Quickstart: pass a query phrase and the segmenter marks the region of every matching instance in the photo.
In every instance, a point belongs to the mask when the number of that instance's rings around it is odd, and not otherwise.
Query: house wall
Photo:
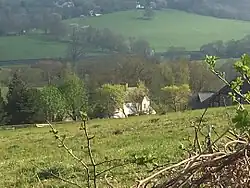
[[[141,111],[144,112],[149,112],[150,108],[150,99],[149,101],[147,97],[144,97],[142,101],[141,107]]]

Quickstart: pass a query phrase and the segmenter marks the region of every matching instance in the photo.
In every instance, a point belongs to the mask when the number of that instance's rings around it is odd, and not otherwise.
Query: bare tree
[[[73,27],[72,34],[70,38],[70,44],[69,44],[67,53],[69,58],[72,62],[74,65],[74,69],[76,63],[84,54],[84,46],[82,38],[81,31],[77,28],[79,27]]]

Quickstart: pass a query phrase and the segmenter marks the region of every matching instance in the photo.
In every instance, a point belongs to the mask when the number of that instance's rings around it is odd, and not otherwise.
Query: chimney
[[[128,83],[125,83],[125,87],[124,85],[125,89],[126,92],[128,88]]]

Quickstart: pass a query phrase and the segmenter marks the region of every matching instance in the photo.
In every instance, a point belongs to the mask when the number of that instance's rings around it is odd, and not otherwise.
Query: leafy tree
[[[48,85],[43,88],[42,87],[40,100],[41,102],[43,111],[44,111],[46,118],[49,121],[54,121],[58,119],[62,120],[64,116],[66,113],[66,104],[65,99],[58,88],[52,85]]]
[[[77,120],[77,118],[79,114],[80,111],[86,112],[87,110],[87,103],[88,98],[87,97],[87,93],[83,80],[80,79],[75,73],[69,72],[65,74],[65,79],[64,77],[63,83],[60,87],[60,90],[62,94],[66,101],[68,112],[69,110],[69,115],[71,116],[73,120]]]
[[[10,124],[17,124],[30,123],[32,120],[35,113],[35,108],[33,92],[28,88],[26,84],[21,78],[17,71],[15,72],[10,83],[8,87],[9,88],[7,96],[7,104],[5,108],[6,113],[7,117],[7,123]]]
[[[165,86],[167,87],[162,88],[162,92],[163,91],[165,95],[164,99],[166,104],[167,104],[176,112],[185,108],[182,107],[185,107],[187,105],[191,90],[190,92],[190,90],[189,85],[185,84],[179,86],[175,85]]]
[[[190,76],[190,72],[188,64],[188,62],[183,60],[178,60],[180,61],[174,61],[169,63],[169,65],[172,69],[172,72],[174,77],[174,81],[175,85],[188,84],[189,84]]]
[[[97,90],[96,103],[95,108],[97,108],[102,112],[106,114],[110,117],[112,116],[116,109],[123,109],[123,105],[125,101],[126,94],[124,86],[120,85],[118,85],[104,84],[102,87]]]

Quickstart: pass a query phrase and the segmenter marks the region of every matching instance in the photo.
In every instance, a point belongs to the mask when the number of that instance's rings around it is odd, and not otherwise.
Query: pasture
[[[47,41],[38,36],[9,36],[7,37],[0,37],[0,59],[1,61],[8,60],[29,59],[44,58],[53,58],[64,57],[66,53],[67,45],[64,43],[52,41]]]
[[[179,113],[171,113],[163,115],[132,117],[128,119],[112,120],[92,120],[87,124],[90,135],[95,135],[91,145],[97,162],[114,159],[128,158],[135,154],[139,156],[150,155],[156,158],[155,163],[169,165],[188,155],[181,148],[182,143],[186,147],[189,143],[188,138],[192,139],[193,133],[192,122],[197,123],[204,110],[201,110]],[[50,127],[39,128],[32,127],[23,129],[7,130],[0,130],[0,187],[15,187],[22,188],[31,187],[35,188],[46,187],[52,187],[56,188],[69,187],[69,185],[43,173],[52,169],[62,176],[79,183],[84,181],[81,165],[72,159],[64,149],[57,147],[58,143],[50,131]],[[61,135],[66,135],[66,139],[65,143],[72,149],[75,154],[85,159],[87,158],[86,150],[82,146],[86,145],[86,141],[84,137],[84,133],[80,131],[78,123],[56,124],[55,127]],[[109,174],[116,178],[112,182],[116,188],[131,187],[135,181],[137,177],[143,177],[147,174],[146,167],[133,164],[127,166],[115,169]],[[208,124],[214,125],[217,131],[220,132],[228,127],[228,121],[226,112],[233,113],[232,109],[218,108],[216,109],[209,109],[204,119],[204,126]],[[105,185],[100,186],[105,188]]]
[[[108,28],[118,34],[128,37],[134,37],[147,40],[157,51],[166,51],[167,47],[173,46],[184,47],[188,50],[198,50],[201,45],[214,41],[219,40],[227,41],[233,39],[242,39],[245,35],[250,34],[250,22],[236,20],[220,19],[212,17],[204,16],[188,13],[181,11],[168,9],[163,11],[156,11],[153,20],[147,20],[137,19],[142,16],[143,12],[137,10],[119,12],[103,15],[99,17],[81,18],[66,20],[65,23],[70,24],[76,23],[82,26],[89,25],[98,28]]]

